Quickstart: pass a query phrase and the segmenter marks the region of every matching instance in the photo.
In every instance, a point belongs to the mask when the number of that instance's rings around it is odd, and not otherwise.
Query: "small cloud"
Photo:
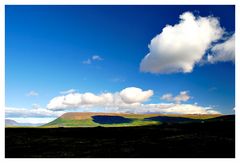
[[[170,93],[168,93],[161,96],[161,98],[162,100],[171,101],[174,99],[173,95]]]
[[[176,103],[181,103],[181,101],[185,102],[189,100],[191,98],[192,98],[188,93],[188,91],[182,91],[178,94],[180,95],[175,96],[175,97],[170,93],[165,94],[161,96],[162,101],[163,100],[170,101],[174,101]]]
[[[75,93],[77,91],[74,89],[68,89],[70,90],[62,91],[61,90],[60,94],[66,94]]]
[[[91,60],[89,59],[86,60],[81,63],[86,64],[91,64]]]
[[[93,55],[92,58],[92,60],[102,61],[104,59],[102,58],[101,57],[97,55]]]
[[[94,62],[95,61],[101,61],[104,59],[98,55],[94,55],[90,58],[88,58],[88,59],[83,61],[82,63],[85,64],[90,64]]]
[[[32,90],[32,91],[29,92],[25,95],[30,96],[36,96],[40,95],[36,92]]]

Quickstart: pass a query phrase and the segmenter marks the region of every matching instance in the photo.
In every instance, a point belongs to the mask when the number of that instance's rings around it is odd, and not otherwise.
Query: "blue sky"
[[[81,93],[88,92],[96,94],[104,92],[118,92],[128,87],[136,87],[145,90],[154,90],[154,95],[145,103],[159,103],[167,101],[160,98],[163,94],[170,93],[174,96],[178,95],[180,91],[188,91],[188,95],[192,97],[185,102],[191,104],[196,103],[202,106],[215,106],[220,113],[228,114],[233,113],[235,93],[235,65],[232,61],[216,62],[213,64],[196,64],[191,72],[186,73],[182,72],[170,73],[165,74],[159,73],[144,72],[140,70],[140,65],[143,58],[150,52],[148,46],[153,38],[157,35],[161,33],[163,28],[168,24],[172,26],[179,23],[179,16],[185,12],[190,12],[197,16],[205,17],[212,16],[218,19],[221,27],[231,36],[235,31],[235,11],[234,6],[6,6],[6,74],[6,106],[20,108],[32,108],[33,103],[45,108],[51,99],[61,94],[58,92],[74,89]],[[32,91],[38,94],[36,96],[26,95]],[[94,60],[92,56],[99,56],[100,58]],[[209,50],[204,55],[206,56]]]

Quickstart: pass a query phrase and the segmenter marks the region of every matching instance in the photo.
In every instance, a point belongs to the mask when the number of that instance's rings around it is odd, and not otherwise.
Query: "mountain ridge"
[[[52,121],[42,126],[45,127],[95,127],[99,126],[106,127],[117,127],[134,126],[155,125],[163,123],[167,123],[168,121],[172,123],[192,122],[196,122],[196,120],[202,120],[214,118],[222,116],[224,115],[219,114],[166,114],[162,114],[152,113],[146,114],[124,113],[114,113],[94,112],[67,112],[69,113],[65,113],[59,117]],[[162,118],[159,117],[165,117],[164,120],[161,121]],[[166,117],[170,117],[171,118],[166,118]]]
[[[5,127],[36,127],[44,125],[44,123],[35,123],[37,124],[33,123],[20,123],[14,120],[10,119],[5,119]]]

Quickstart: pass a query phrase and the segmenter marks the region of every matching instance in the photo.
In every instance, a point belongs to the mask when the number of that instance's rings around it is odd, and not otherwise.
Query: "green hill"
[[[99,126],[104,127],[119,127],[136,126],[155,125],[163,123],[184,123],[195,122],[201,120],[215,118],[223,116],[221,115],[216,115],[218,114],[212,115],[200,115],[194,114],[196,115],[190,115],[158,114],[138,114],[116,113],[97,113],[87,112],[83,113],[77,112],[73,112],[69,113],[66,113],[61,116],[53,121],[49,123],[42,126],[43,127],[95,127]]]

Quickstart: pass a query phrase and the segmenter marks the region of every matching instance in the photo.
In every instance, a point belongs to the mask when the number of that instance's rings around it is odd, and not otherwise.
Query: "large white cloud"
[[[153,91],[151,90],[143,91],[142,89],[134,87],[124,88],[120,93],[120,96],[125,103],[130,103],[128,104],[135,103],[139,103],[143,102],[147,100],[153,95]]]
[[[130,87],[124,89],[119,92],[111,93],[104,93],[97,95],[89,92],[87,93],[71,93],[67,95],[63,96],[59,96],[55,97],[48,103],[47,108],[54,111],[63,110],[67,111],[69,110],[83,111],[87,108],[91,110],[95,108],[102,112],[112,112],[135,113],[161,113],[184,114],[219,114],[220,112],[215,111],[215,109],[211,107],[205,107],[196,105],[188,104],[180,104],[181,101],[186,101],[191,98],[187,91],[182,91],[175,97],[171,94],[162,96],[165,100],[169,101],[173,101],[175,103],[151,103],[145,104],[147,103],[143,103],[148,100],[153,96],[154,92],[151,90],[143,90],[139,88],[134,87]]]
[[[143,72],[160,73],[158,74],[174,73],[179,72],[188,73],[192,71],[194,67],[194,65],[200,61],[208,49],[211,47],[212,43],[217,41],[222,38],[225,30],[221,27],[218,19],[212,16],[205,17],[195,16],[190,12],[186,12],[179,16],[180,22],[172,26],[167,24],[163,29],[161,33],[152,39],[149,48],[150,52],[142,59],[140,66],[140,70]]]
[[[142,89],[134,87],[124,88],[119,94],[119,92],[113,93],[104,93],[97,95],[94,94],[89,92],[85,93],[71,93],[64,96],[59,96],[55,97],[48,103],[47,108],[52,110],[67,109],[71,108],[88,107],[100,106],[109,107],[117,106],[122,105],[131,105],[137,103],[141,103],[147,100],[153,95],[153,91],[151,90],[143,91]]]
[[[175,96],[175,97],[170,93],[165,94],[161,96],[161,99],[164,100],[169,101],[173,101],[177,103],[181,103],[181,101],[185,102],[189,100],[191,97],[188,92],[189,91],[182,91],[178,94],[180,95]]]
[[[211,53],[212,54],[208,55],[208,62],[212,63],[221,62],[231,61],[234,62],[235,60],[235,34],[232,35],[232,36],[222,43],[217,44],[211,48]]]

